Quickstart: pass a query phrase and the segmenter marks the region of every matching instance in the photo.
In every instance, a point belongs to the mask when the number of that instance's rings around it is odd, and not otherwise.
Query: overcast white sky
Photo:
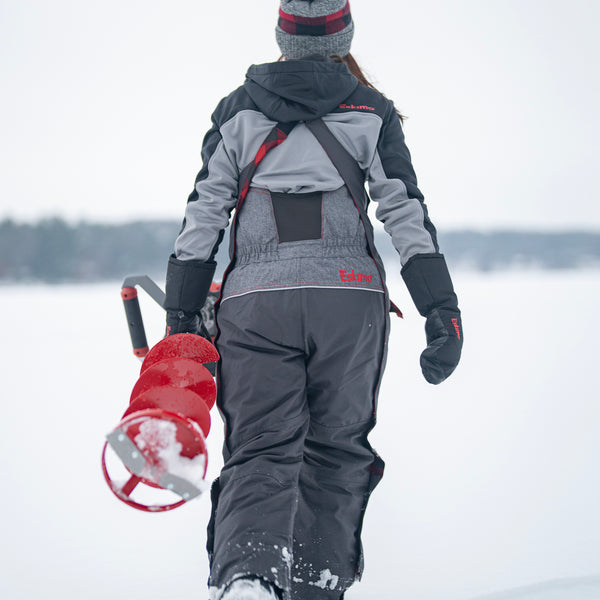
[[[181,218],[200,163],[200,147],[211,113],[220,98],[242,83],[248,64],[275,60],[279,54],[274,35],[279,0],[231,1],[175,0],[0,0],[0,216],[32,221],[47,215],[116,222],[132,219]],[[416,2],[389,0],[352,0],[356,30],[352,52],[377,85],[409,117],[404,130],[433,221],[440,230],[461,227],[575,228],[600,229],[600,204],[597,200],[600,93],[600,2],[596,0],[422,0]]]

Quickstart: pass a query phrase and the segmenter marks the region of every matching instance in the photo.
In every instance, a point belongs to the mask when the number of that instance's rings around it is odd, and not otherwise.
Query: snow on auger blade
[[[107,435],[102,454],[102,468],[105,479],[114,495],[130,507],[149,512],[161,512],[173,509],[198,496],[208,487],[204,480],[207,466],[207,453],[205,439],[210,429],[210,409],[216,400],[216,387],[213,377],[202,363],[214,363],[220,358],[216,349],[206,338],[191,334],[176,334],[163,339],[148,352],[136,293],[130,283],[143,281],[145,290],[149,282],[160,292],[160,288],[147,278],[127,278],[122,292],[135,355],[145,355],[140,375],[132,391],[129,405],[117,427]],[[108,447],[121,463],[117,466],[125,475],[125,479],[118,480],[109,473],[107,451]],[[149,490],[160,491],[161,503],[150,502],[132,497],[135,491],[144,493]],[[153,298],[161,305],[160,295],[153,290]],[[169,501],[163,503],[165,491]]]

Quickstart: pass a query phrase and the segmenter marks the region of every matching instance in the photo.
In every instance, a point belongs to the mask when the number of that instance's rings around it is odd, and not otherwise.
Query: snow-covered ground
[[[463,310],[466,339],[462,364],[450,380],[438,387],[429,386],[420,375],[417,358],[424,345],[423,325],[399,280],[391,281],[392,296],[405,312],[404,321],[394,319],[387,373],[380,400],[379,423],[370,440],[387,462],[386,473],[369,506],[364,531],[366,570],[363,582],[346,595],[348,600],[598,600],[600,596],[600,396],[596,389],[600,355],[597,348],[600,271],[546,272],[531,271],[494,274],[458,272],[454,277]],[[138,374],[139,362],[131,355],[118,283],[88,286],[0,286],[1,341],[0,346],[0,485],[0,598],[10,600],[106,600],[182,600],[206,598],[205,531],[210,502],[207,494],[174,512],[156,515],[138,512],[118,502],[105,486],[99,466],[104,435],[118,423]],[[215,411],[209,441],[209,476],[215,476],[220,466],[221,427]],[[163,316],[160,309],[144,298],[143,309],[152,342],[160,339]]]

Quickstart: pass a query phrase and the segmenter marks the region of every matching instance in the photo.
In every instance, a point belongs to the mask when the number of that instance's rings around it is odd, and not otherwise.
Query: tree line
[[[168,256],[173,250],[173,244],[182,223],[167,221],[139,221],[122,224],[68,223],[58,217],[27,224],[7,219],[0,222],[0,280],[7,282],[37,281],[50,283],[73,282],[91,282],[120,279],[133,274],[148,274],[161,280],[164,276]],[[600,232],[549,232],[501,231],[489,232],[457,230],[439,232],[440,246],[452,267],[465,267],[486,271],[519,267],[533,267],[547,269],[568,269],[600,265]],[[386,233],[377,231],[376,241],[385,263],[391,266],[400,264]],[[220,273],[226,265],[228,242],[224,239],[217,256]]]

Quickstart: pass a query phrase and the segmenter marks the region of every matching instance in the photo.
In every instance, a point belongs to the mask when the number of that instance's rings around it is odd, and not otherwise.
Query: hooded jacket
[[[214,271],[214,257],[237,202],[239,174],[253,161],[266,136],[278,122],[298,122],[284,143],[270,151],[258,167],[251,185],[276,193],[334,192],[344,186],[344,182],[316,139],[302,122],[321,117],[331,131],[364,171],[371,199],[378,203],[376,215],[390,236],[405,269],[418,257],[441,259],[435,229],[429,218],[404,139],[401,123],[392,102],[376,91],[360,84],[343,63],[314,58],[250,66],[245,83],[221,101],[212,116],[212,127],[205,136],[202,148],[203,166],[196,179],[195,187],[188,200],[183,228],[175,243],[175,254],[169,266],[172,273],[193,266],[196,280],[201,272],[208,281]],[[209,287],[186,284],[183,277],[170,282],[167,274],[167,307],[194,311],[205,301],[199,288]],[[431,298],[419,298],[410,290],[418,307]]]

